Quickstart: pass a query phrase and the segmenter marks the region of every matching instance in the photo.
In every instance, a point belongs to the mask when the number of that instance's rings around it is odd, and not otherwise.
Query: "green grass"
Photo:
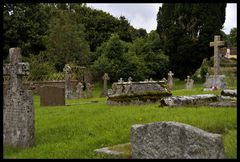
[[[104,97],[100,98],[101,88],[100,86],[95,86],[94,98],[88,99],[82,99],[68,100],[65,102],[71,106],[40,107],[39,96],[34,96],[35,116],[36,144],[34,147],[25,149],[20,149],[4,146],[4,158],[69,158],[71,159],[76,158],[80,159],[87,158],[102,158],[102,156],[96,154],[93,150],[104,147],[130,142],[130,129],[133,124],[140,124],[163,121],[174,121],[189,124],[209,132],[222,134],[224,138],[225,155],[229,158],[236,158],[236,130],[237,126],[236,121],[236,108],[220,107],[222,108],[212,107],[188,107],[166,108],[160,108],[158,104],[123,106],[110,106],[106,104],[106,98]],[[182,83],[177,83],[176,87],[180,87],[173,91],[172,90],[173,95],[187,95],[203,93],[199,83],[194,90],[181,89]],[[219,90],[212,93],[219,94]]]

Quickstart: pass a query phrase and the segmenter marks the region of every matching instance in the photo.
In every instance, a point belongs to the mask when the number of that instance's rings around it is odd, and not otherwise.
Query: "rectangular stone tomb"
[[[222,96],[228,96],[233,97],[237,97],[237,90],[231,90],[225,89],[227,90],[222,90],[221,93]]]
[[[51,86],[44,86],[40,88],[40,106],[64,106],[65,104],[65,88],[61,87]]]
[[[161,106],[182,106],[191,105],[189,106],[197,105],[201,106],[208,105],[210,103],[219,101],[219,96],[212,94],[201,94],[201,95],[183,96],[178,96],[163,98],[160,102]]]
[[[225,158],[223,142],[222,135],[210,133],[195,127],[186,124],[169,121],[170,122],[160,122],[152,123],[144,125],[133,125],[131,129],[131,135],[132,157],[134,159],[221,159]]]
[[[172,95],[171,92],[168,91],[166,87],[165,82],[157,81],[153,81],[149,82],[131,82],[113,83],[111,93],[108,93],[108,96],[107,103],[111,105],[116,105],[135,104],[140,104],[158,102],[164,97],[168,97]]]

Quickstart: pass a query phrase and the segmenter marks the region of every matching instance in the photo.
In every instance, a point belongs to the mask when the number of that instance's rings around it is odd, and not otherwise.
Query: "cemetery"
[[[237,159],[237,76],[236,59],[226,60],[220,56],[222,48],[225,44],[225,38],[217,34],[211,35],[204,47],[211,58],[203,57],[198,67],[179,61],[179,65],[173,64],[174,60],[170,55],[165,60],[165,53],[158,54],[163,49],[170,47],[166,45],[157,52],[152,49],[159,47],[146,47],[146,42],[140,40],[151,41],[149,32],[144,39],[126,43],[115,33],[100,46],[93,50],[94,45],[87,49],[82,49],[86,47],[82,37],[75,38],[77,32],[71,32],[77,28],[66,26],[71,23],[61,24],[69,30],[69,38],[65,40],[68,35],[55,39],[54,30],[61,29],[61,25],[57,26],[57,22],[48,29],[53,35],[49,34],[45,51],[36,56],[27,55],[26,46],[21,45],[8,47],[3,66],[3,159],[10,159]],[[59,6],[40,6],[43,13],[47,7],[62,16],[66,16],[62,21],[69,22],[67,13],[60,11]],[[142,55],[134,55],[134,50],[141,50],[141,42],[145,47]],[[149,63],[143,59],[149,58],[146,53],[161,56],[151,59]],[[83,6],[69,6],[78,12]],[[130,52],[120,55],[127,47]],[[80,51],[81,55],[73,56],[75,51]],[[82,43],[80,50],[75,44]],[[148,48],[152,48],[151,51],[145,52]],[[63,42],[55,43],[63,38]],[[90,51],[90,55],[82,55]],[[69,39],[74,41],[69,44]],[[148,43],[154,46],[154,42]],[[189,66],[193,66],[194,72]],[[59,33],[64,34],[65,30]],[[187,67],[182,67],[185,63]],[[167,7],[166,3],[163,7]]]

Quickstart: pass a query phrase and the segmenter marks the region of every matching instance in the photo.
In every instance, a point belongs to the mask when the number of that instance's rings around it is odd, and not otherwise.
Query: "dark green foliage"
[[[4,42],[3,51],[3,59],[7,59],[9,48],[16,47],[20,47],[22,50],[22,55],[27,56],[30,54],[38,54],[41,50],[45,50],[45,46],[43,44],[42,38],[47,32],[50,15],[50,12],[48,6],[41,4],[22,3],[18,3],[10,4],[8,3],[3,5],[3,38]]]
[[[204,58],[213,56],[213,48],[209,48],[209,42],[213,41],[214,35],[219,34],[222,28],[225,21],[225,12],[226,4],[224,3],[213,4],[201,3],[200,4],[194,3],[189,4],[185,3],[167,4],[167,3],[162,5],[159,9],[157,20],[158,22],[157,30],[160,36],[163,41],[165,54],[169,56],[169,69],[173,71],[176,77],[183,79],[188,75],[192,75],[200,66]]]
[[[229,35],[230,46],[235,47],[237,47],[237,28],[232,28]]]
[[[65,64],[72,62],[74,62],[82,66],[87,65],[89,62],[89,47],[88,43],[84,39],[84,26],[81,24],[77,24],[74,18],[72,18],[72,14],[62,10],[58,10],[57,12],[56,10],[56,16],[55,16],[51,19],[51,23],[49,25],[48,35],[45,38],[45,43],[47,50],[47,54],[48,60],[53,62],[55,65],[58,71],[62,71],[63,68]]]

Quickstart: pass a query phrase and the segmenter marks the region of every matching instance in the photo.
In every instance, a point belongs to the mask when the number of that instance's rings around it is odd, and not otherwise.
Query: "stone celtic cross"
[[[7,91],[6,97],[4,95],[3,118],[3,127],[4,125],[3,134],[4,144],[9,145],[15,147],[20,147],[24,148],[33,146],[35,142],[35,137],[34,114],[34,107],[32,94],[31,90],[25,89],[22,84],[22,76],[29,74],[29,64],[21,62],[22,57],[20,48],[10,48],[9,53],[10,63],[3,66],[3,75],[10,75],[10,85]]]
[[[219,45],[220,46],[224,45],[224,41],[220,41],[220,37],[219,35],[215,35],[214,38],[214,42],[210,42],[210,47],[214,47],[214,75],[219,75],[220,73],[220,64],[219,51],[218,53],[219,49]]]
[[[16,92],[18,88],[22,87],[22,77],[25,75],[29,75],[29,63],[25,63],[21,62],[22,58],[21,53],[21,49],[19,48],[11,48],[9,50],[9,54],[10,62],[9,64],[5,64],[3,68],[3,75],[10,75],[10,88],[12,92]]]

